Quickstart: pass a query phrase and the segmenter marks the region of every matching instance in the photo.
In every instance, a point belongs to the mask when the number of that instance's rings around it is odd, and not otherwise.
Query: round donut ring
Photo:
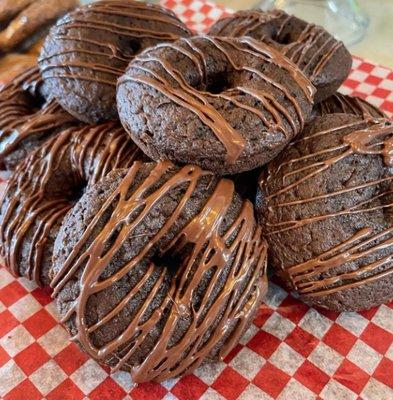
[[[64,216],[76,201],[86,187],[96,182],[114,168],[130,166],[141,154],[119,125],[114,123],[109,123],[101,125],[71,128],[48,140],[16,168],[7,185],[1,206],[0,223],[0,240],[2,255],[8,268],[17,276],[24,276],[42,285],[49,285],[49,270],[52,264],[53,245]]]
[[[302,299],[311,305],[340,312],[345,311],[361,311],[390,301],[393,297],[393,220],[392,216],[393,204],[393,124],[387,119],[368,119],[348,114],[330,114],[315,119],[289,148],[268,166],[268,173],[260,180],[257,209],[269,246],[270,264],[288,285],[299,294]]]
[[[312,109],[314,87],[298,68],[276,50],[251,38],[217,38],[201,36],[158,45],[145,51],[131,62],[125,74],[118,80],[117,99],[119,115],[124,127],[141,149],[154,161],[167,159],[179,164],[194,164],[222,175],[234,174],[253,169],[266,163],[277,155],[302,128]]]
[[[112,367],[130,371],[134,382],[159,381],[189,373],[207,359],[222,359],[230,352],[252,320],[267,289],[266,266],[266,243],[256,222],[251,201],[243,202],[234,190],[234,182],[224,179],[220,180],[211,173],[194,166],[175,167],[172,163],[165,161],[157,164],[136,162],[129,170],[116,170],[104,180],[89,189],[65,219],[55,245],[53,286],[58,308],[75,341],[93,358]]]
[[[19,162],[25,159],[32,151],[38,147],[51,135],[68,126],[79,122],[65,111],[62,108],[54,99],[44,103],[40,92],[44,89],[39,73],[38,66],[33,66],[22,73],[0,90],[0,107],[1,111],[0,120],[0,164],[5,168],[9,170],[13,170]]]
[[[236,37],[249,36],[273,46],[299,66],[302,71],[310,78],[317,90],[315,97],[316,103],[334,94],[348,76],[352,63],[352,57],[341,41],[336,40],[331,34],[321,27],[306,22],[281,10],[274,10],[266,12],[254,10],[241,11],[217,21],[210,29],[209,35]]]
[[[104,121],[117,119],[116,102],[116,81],[124,72],[129,63],[140,51],[157,43],[175,40],[183,36],[190,36],[191,32],[172,12],[158,5],[129,0],[104,0],[83,6],[70,13],[58,21],[46,38],[39,60],[42,75],[50,90],[64,108],[81,121],[92,124]]]

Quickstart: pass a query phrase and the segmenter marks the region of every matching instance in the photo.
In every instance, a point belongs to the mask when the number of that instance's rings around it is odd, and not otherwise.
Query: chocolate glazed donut
[[[71,128],[48,140],[16,168],[7,185],[1,206],[0,223],[0,237],[1,251],[7,267],[17,276],[24,276],[43,285],[49,284],[49,270],[52,264],[53,245],[64,216],[76,201],[84,188],[96,182],[114,168],[129,166],[141,154],[119,125],[114,123],[109,123],[101,125]]]
[[[157,43],[171,41],[183,36],[189,36],[191,32],[186,27],[172,12],[157,5],[128,0],[116,1],[100,1],[81,7],[62,18],[51,30],[45,41],[39,60],[42,76],[49,86],[53,94],[64,108],[77,118],[90,124],[117,118],[115,95],[117,79],[123,74],[128,64],[140,51]]]
[[[393,221],[392,217],[393,203],[392,189],[393,177],[393,125],[386,119],[365,119],[353,115],[331,114],[321,117],[317,117],[283,155],[269,165],[268,174],[260,183],[258,209],[261,222],[264,227],[271,254],[270,262],[282,278],[309,304],[337,311],[358,311],[376,306],[393,299]]]
[[[118,109],[121,122],[132,138],[147,155],[156,161],[166,159],[182,164],[192,163],[220,174],[233,174],[253,169],[266,163],[277,155],[302,128],[311,111],[314,89],[310,82],[297,67],[273,48],[249,38],[217,38],[201,36],[158,45],[145,51],[131,62],[125,74],[118,81],[117,97]]]
[[[210,28],[209,35],[236,37],[248,36],[264,42],[276,48],[284,55],[292,60],[310,79],[317,89],[314,102],[318,102],[334,94],[339,87],[349,75],[352,62],[352,57],[341,41],[337,41],[331,34],[321,27],[306,22],[281,10],[276,10],[265,12],[258,10],[250,10],[246,11],[240,11],[218,21]]]
[[[79,123],[59,105],[56,100],[50,100],[43,103],[43,99],[41,93],[43,86],[39,73],[38,67],[35,66],[28,69],[14,79],[2,89],[0,91],[0,107],[1,111],[0,120],[0,164],[7,169],[12,170],[34,150],[42,144],[49,137],[68,126]]]
[[[177,167],[167,161],[156,164],[136,162],[130,169],[115,171],[104,180],[89,189],[65,219],[55,244],[53,288],[58,308],[75,341],[94,359],[112,366],[114,370],[130,370],[134,382],[159,381],[189,373],[206,360],[225,357],[235,345],[250,322],[266,291],[266,244],[254,219],[253,207],[249,201],[242,202],[234,190],[233,182],[225,179],[220,180],[211,173],[194,166]]]

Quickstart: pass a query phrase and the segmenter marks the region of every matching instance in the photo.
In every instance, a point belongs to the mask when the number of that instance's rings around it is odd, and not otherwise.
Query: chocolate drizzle
[[[220,339],[226,339],[219,351],[219,358],[225,357],[237,342],[259,304],[266,290],[266,242],[262,239],[260,228],[256,227],[251,203],[247,201],[243,203],[233,223],[222,232],[225,219],[231,205],[234,192],[233,182],[226,180],[219,181],[203,207],[194,217],[157,251],[162,254],[181,254],[187,246],[192,245],[191,251],[174,276],[170,276],[167,269],[155,264],[151,258],[151,251],[159,246],[173,228],[180,216],[188,213],[187,208],[200,179],[214,175],[193,166],[186,166],[167,175],[175,166],[169,162],[159,162],[145,179],[129,194],[142,163],[136,162],[128,171],[115,191],[110,195],[90,222],[58,271],[52,283],[55,297],[73,279],[77,271],[81,270],[78,294],[65,313],[63,321],[73,319],[77,332],[74,338],[90,356],[102,362],[115,361],[114,370],[125,369],[130,370],[134,382],[159,381],[187,373],[199,366],[212,352]],[[178,186],[187,185],[174,210],[144,246],[135,250],[135,255],[121,266],[110,276],[102,276],[113,258],[153,210],[154,206]],[[141,266],[141,262],[146,262],[149,267],[141,279],[106,315],[102,315],[95,323],[88,325],[86,317],[90,297],[111,287],[121,279]],[[152,288],[140,302],[124,332],[98,348],[94,343],[94,334],[106,324],[119,317],[128,303],[135,300],[147,281],[154,279],[154,274],[159,275]],[[133,356],[138,353],[151,332],[158,329],[160,333],[148,354],[138,363]],[[214,271],[203,294],[198,307],[194,306],[198,288],[206,272]],[[172,342],[179,324],[185,317],[189,320],[188,328],[178,341]],[[163,300],[157,305],[157,296],[169,275],[171,284],[165,288]],[[223,286],[216,297],[212,297],[224,271],[228,271]],[[100,221],[108,211],[110,215],[103,227]],[[157,188],[158,181],[163,183]]]
[[[343,243],[322,254],[321,255],[306,262],[289,268],[287,271],[296,289],[301,293],[312,297],[328,295],[338,291],[357,287],[383,278],[393,273],[393,268],[380,269],[380,267],[393,262],[393,255],[390,254],[380,258],[376,261],[365,265],[353,271],[343,273],[322,279],[312,280],[323,272],[350,262],[362,259],[362,258],[393,246],[393,237],[389,237],[393,232],[393,228],[387,229],[380,233],[373,235],[373,230],[370,228],[364,228]],[[377,240],[378,244],[372,245]]]
[[[127,137],[122,128],[112,122],[101,126],[67,129],[47,141],[21,164],[17,168],[9,180],[2,203],[0,231],[1,250],[7,267],[17,276],[23,275],[41,284],[48,282],[48,276],[43,276],[42,263],[45,255],[53,251],[47,244],[49,232],[56,227],[73,204],[75,192],[82,184],[91,185],[115,168],[129,166],[140,155],[139,151]],[[27,246],[29,250],[27,260],[21,259],[21,252]],[[59,175],[64,179],[58,183]]]
[[[125,75],[118,80],[118,87],[128,83],[137,82],[151,87],[167,97],[172,101],[196,114],[202,123],[208,126],[225,148],[227,164],[233,165],[240,157],[247,143],[244,137],[225,118],[211,103],[214,98],[230,102],[236,106],[256,115],[268,130],[278,130],[288,137],[286,124],[290,124],[294,134],[304,125],[304,111],[297,98],[292,93],[288,87],[276,81],[262,71],[254,66],[256,60],[261,63],[272,64],[286,72],[298,86],[307,100],[312,103],[314,88],[308,79],[300,72],[296,66],[283,57],[277,50],[249,38],[236,39],[202,36],[189,39],[181,39],[176,42],[161,44],[137,57],[131,64]],[[213,54],[206,54],[205,46],[210,46],[226,59],[228,66],[227,75],[244,75],[245,79],[234,79],[237,83],[229,84],[229,88],[219,93],[211,93],[208,88],[209,72],[207,64],[207,57]],[[200,77],[197,84],[188,82],[184,74],[177,69],[173,62],[155,54],[161,49],[169,49],[187,57],[196,67]],[[296,113],[296,119],[288,110],[283,102],[265,89],[260,89],[253,79],[253,85],[249,84],[250,80],[248,74],[264,83],[259,86],[267,85],[279,91]],[[255,106],[247,105],[240,95],[250,96],[259,103]],[[233,56],[232,52],[245,54],[243,58]]]
[[[393,179],[390,171],[393,164],[393,124],[388,120],[357,117],[350,117],[350,122],[337,124],[331,128],[304,135],[290,146],[301,149],[305,142],[310,142],[310,148],[318,141],[329,143],[325,138],[331,135],[339,135],[341,143],[322,148],[295,158],[284,158],[283,162],[270,165],[268,176],[260,184],[262,190],[267,190],[266,202],[267,206],[266,231],[267,236],[279,240],[285,241],[281,235],[309,226],[306,232],[313,232],[313,224],[337,218],[346,217],[345,221],[356,221],[356,214],[370,214],[370,218],[374,218],[373,213],[381,211],[386,215],[392,210],[391,187]],[[392,263],[393,251],[393,229],[386,220],[386,226],[380,230],[371,228],[377,225],[371,220],[370,225],[358,230],[345,240],[326,251],[299,264],[285,266],[284,260],[281,273],[288,278],[295,289],[301,294],[314,298],[333,294],[344,290],[353,288],[382,279],[393,273]],[[380,156],[383,160],[385,168],[378,179],[352,184],[346,184],[342,189],[336,190],[327,187],[325,193],[307,197],[301,185],[318,180],[319,175],[333,168],[350,157],[363,155],[370,157]],[[302,205],[307,206],[311,213],[292,220],[283,220],[272,216],[282,215],[284,208],[298,207]],[[340,208],[334,211],[334,206],[329,206],[332,212],[316,215],[317,202],[336,205]],[[273,181],[281,182],[272,193],[268,188]],[[366,189],[370,195],[366,198],[357,195]],[[349,263],[358,263],[356,268],[342,268]],[[286,195],[287,201],[279,201],[282,195]],[[326,186],[331,186],[334,182],[327,181]],[[288,195],[291,193],[301,193],[302,195]],[[327,117],[320,117],[318,123]],[[334,198],[337,203],[330,203]]]
[[[210,34],[217,36],[220,35],[232,37],[236,37],[249,36],[269,44],[276,48],[284,55],[300,67],[303,72],[313,81],[319,76],[321,72],[332,57],[343,47],[343,43],[337,40],[325,30],[321,27],[300,20],[293,16],[287,14],[281,10],[274,10],[267,12],[263,12],[255,10],[250,10],[246,11],[241,11],[220,20],[211,28]],[[289,35],[287,26],[293,26],[295,33]]]
[[[314,110],[314,114],[317,116],[321,116],[329,114],[337,113],[341,113],[357,115],[363,117],[364,119],[377,118],[387,118],[385,114],[379,109],[361,98],[344,95],[340,93],[336,93],[325,100],[315,105]]]
[[[59,79],[67,79],[94,82],[115,87],[117,78],[123,74],[126,67],[136,54],[149,44],[149,46],[162,41],[172,41],[177,39],[181,36],[187,36],[191,33],[180,20],[170,11],[158,5],[128,0],[124,1],[99,1],[81,7],[58,22],[47,39],[48,44],[52,41],[60,44],[57,49],[43,50],[39,62],[44,80]],[[108,33],[107,41],[99,41],[94,39],[97,32],[101,33]],[[137,50],[133,49],[133,45],[137,45]],[[118,21],[114,22],[117,17]]]
[[[40,78],[38,68],[32,67],[24,72],[3,88],[0,93],[0,106],[2,111],[0,118],[0,158],[3,162],[5,157],[19,148],[25,141],[34,140],[44,137],[46,138],[51,134],[68,124],[76,124],[76,120],[71,115],[64,111],[58,103],[54,100],[50,100],[40,108],[37,104],[38,92],[42,82]]]

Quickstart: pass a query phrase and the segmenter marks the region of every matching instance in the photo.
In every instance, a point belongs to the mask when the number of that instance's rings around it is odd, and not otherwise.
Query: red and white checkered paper
[[[222,399],[263,400],[268,399],[389,400],[393,400],[393,302],[362,313],[347,313],[319,312],[299,301],[274,283],[270,284],[268,295],[255,320],[238,345],[223,362],[201,367],[192,375],[158,384],[150,383],[133,386],[129,374],[122,372],[110,375],[108,369],[101,367],[78,349],[76,345],[69,342],[67,333],[59,324],[49,291],[41,289],[25,279],[15,279],[5,268],[0,268],[0,398],[6,400],[33,400],[37,399],[58,400],[100,399],[171,400],[215,400]],[[344,93],[359,95],[393,115],[393,71],[356,58],[351,76],[341,89]],[[214,21],[229,11],[206,1],[178,0],[167,0],[162,3],[172,9],[196,30],[203,31]]]

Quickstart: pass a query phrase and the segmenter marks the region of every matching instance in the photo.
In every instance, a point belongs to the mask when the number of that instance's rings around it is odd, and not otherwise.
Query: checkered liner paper
[[[202,366],[194,374],[162,383],[149,383],[133,386],[129,374],[121,372],[110,375],[108,369],[100,366],[79,350],[75,344],[69,342],[67,333],[58,322],[56,312],[48,290],[41,289],[24,279],[16,279],[5,269],[0,267],[0,398],[5,400],[18,399],[28,400],[43,399],[54,400],[105,399],[114,400],[121,399],[150,400],[241,399],[245,400],[274,399],[389,400],[393,400],[393,303],[361,313],[345,313],[319,312],[299,301],[274,283],[270,284],[268,295],[254,322],[234,350],[220,363]],[[354,59],[353,72],[342,88],[343,93],[358,95],[380,107],[391,116],[393,112],[393,71],[358,59]],[[204,31],[214,21],[230,11],[204,1],[180,0],[165,0],[162,4],[172,9],[194,29]]]

